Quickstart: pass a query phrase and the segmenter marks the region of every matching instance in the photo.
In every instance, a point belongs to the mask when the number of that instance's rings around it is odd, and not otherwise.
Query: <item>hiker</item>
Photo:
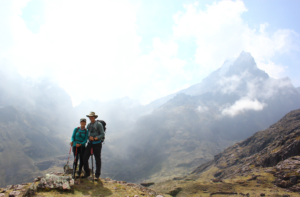
[[[85,129],[86,124],[86,120],[85,118],[81,118],[80,121],[80,127],[75,128],[72,136],[70,145],[73,146],[73,152],[75,160],[74,161],[73,169],[75,173],[75,171],[77,167],[78,162],[78,158],[80,158],[79,169],[77,173],[79,177],[81,175],[83,164],[83,157],[85,150],[85,145],[87,141],[88,137],[88,132],[86,128]]]
[[[81,178],[86,178],[90,176],[90,171],[88,163],[88,161],[91,155],[91,150],[92,148],[93,152],[96,162],[96,172],[95,174],[96,180],[100,180],[99,179],[101,172],[101,157],[102,143],[105,136],[104,130],[102,124],[95,119],[99,116],[94,113],[96,112],[90,112],[90,114],[86,116],[90,118],[90,122],[87,127],[88,131],[88,139],[89,141],[86,148],[83,158],[85,175]]]

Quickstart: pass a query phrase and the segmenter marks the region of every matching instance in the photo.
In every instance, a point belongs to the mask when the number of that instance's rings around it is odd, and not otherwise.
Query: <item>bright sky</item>
[[[290,0],[259,0],[213,1],[203,0],[199,1],[181,0],[81,0],[0,0],[0,62],[16,67],[22,76],[35,78],[44,77],[50,77],[69,93],[75,106],[87,98],[103,101],[119,98],[126,96],[139,100],[142,104],[146,104],[153,100],[162,97],[199,82],[211,72],[220,67],[225,60],[239,55],[242,50],[249,52],[253,55],[259,67],[267,72],[271,77],[278,78],[286,76],[290,77],[294,86],[300,86],[300,37],[299,9],[300,1]]]

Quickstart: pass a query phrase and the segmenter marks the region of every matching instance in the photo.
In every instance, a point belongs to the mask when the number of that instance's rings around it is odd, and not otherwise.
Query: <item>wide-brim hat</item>
[[[93,117],[97,118],[99,116],[95,114],[96,113],[91,111],[89,115],[85,115],[88,117]]]

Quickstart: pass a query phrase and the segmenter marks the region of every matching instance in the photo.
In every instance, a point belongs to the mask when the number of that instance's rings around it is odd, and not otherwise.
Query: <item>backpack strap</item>
[[[80,127],[77,127],[75,133],[74,140],[80,142],[84,142],[82,141],[76,140],[76,135],[79,131]],[[86,135],[87,134],[87,130],[85,129],[84,128],[85,134]]]

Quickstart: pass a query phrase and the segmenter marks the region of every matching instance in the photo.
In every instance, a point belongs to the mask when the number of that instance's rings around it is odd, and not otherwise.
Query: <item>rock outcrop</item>
[[[57,189],[70,190],[74,184],[74,178],[73,180],[71,176],[60,176],[60,174],[47,174],[39,181],[38,188],[39,189]]]

